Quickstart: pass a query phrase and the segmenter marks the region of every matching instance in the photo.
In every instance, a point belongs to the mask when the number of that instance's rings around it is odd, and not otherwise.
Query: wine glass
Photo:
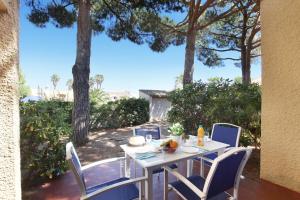
[[[209,132],[207,131],[205,131],[204,140],[204,142],[208,142],[210,140],[209,136]]]
[[[150,143],[152,139],[152,135],[151,134],[147,134],[145,138],[147,143]]]

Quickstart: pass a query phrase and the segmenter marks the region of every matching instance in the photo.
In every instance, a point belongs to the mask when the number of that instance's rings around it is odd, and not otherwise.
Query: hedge
[[[21,166],[22,178],[23,186],[29,186],[40,183],[46,179],[51,179],[57,177],[65,172],[68,168],[65,158],[65,143],[70,140],[72,131],[71,127],[72,107],[72,103],[68,102],[52,101],[40,101],[38,102],[20,103],[20,111],[21,125],[20,129],[21,137]],[[90,124],[91,128],[116,128],[137,125],[147,122],[149,119],[149,105],[147,101],[140,99],[131,98],[129,99],[124,99],[113,102],[109,102],[98,107],[92,104],[91,107],[91,119]]]
[[[249,145],[260,146],[261,114],[261,90],[259,85],[255,83],[247,85],[233,82],[227,79],[215,79],[207,83],[204,83],[200,81],[186,86],[180,90],[176,90],[171,92],[168,97],[172,104],[172,107],[168,114],[168,120],[173,123],[178,122],[183,124],[187,133],[196,134],[197,127],[201,124],[205,127],[206,130],[210,132],[213,123],[224,122],[235,124],[242,127],[241,145],[247,146]]]

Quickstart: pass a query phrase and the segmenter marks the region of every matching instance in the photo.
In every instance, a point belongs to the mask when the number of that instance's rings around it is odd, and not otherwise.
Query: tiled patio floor
[[[251,180],[246,178],[247,179],[242,180],[240,185],[239,196],[239,200],[300,200],[300,194],[274,184],[262,180],[258,181]],[[35,188],[31,194],[27,199],[42,200],[79,200],[79,189],[73,176],[69,171],[63,176],[51,182],[43,184],[42,186]],[[119,177],[119,163],[114,163],[107,165],[97,166],[90,170],[85,174],[86,180],[88,185],[92,185],[113,179]],[[162,199],[163,191],[163,175],[162,173],[158,179],[158,175],[154,175],[154,194],[155,200],[159,200]],[[169,192],[169,200],[177,200],[181,199],[173,192]],[[182,162],[180,165],[180,171],[183,172],[185,171],[185,167]],[[193,171],[198,172],[198,166],[197,165]],[[141,169],[138,169],[138,175],[141,174]],[[172,176],[170,179],[172,180]],[[133,175],[133,169],[132,172]]]

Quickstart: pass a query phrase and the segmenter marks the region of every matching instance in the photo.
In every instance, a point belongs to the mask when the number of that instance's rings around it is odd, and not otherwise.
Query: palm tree
[[[69,91],[71,91],[73,87],[73,81],[74,80],[70,79],[66,82],[66,85],[68,89],[67,96],[67,100],[69,100]]]
[[[53,85],[54,90],[53,91],[53,97],[55,97],[55,91],[58,83],[60,79],[60,78],[57,74],[53,74],[51,77],[51,81]]]
[[[60,78],[57,74],[53,74],[51,77],[51,81],[53,85],[54,89],[55,91],[57,86],[57,85],[60,79]]]
[[[97,87],[97,89],[101,89],[102,84],[104,80],[104,76],[102,74],[99,74],[95,75],[95,80]]]
[[[95,80],[93,77],[90,77],[89,82],[90,89],[93,89],[96,81]]]
[[[69,91],[72,90],[73,85],[73,81],[74,80],[70,79],[66,82],[66,85]]]

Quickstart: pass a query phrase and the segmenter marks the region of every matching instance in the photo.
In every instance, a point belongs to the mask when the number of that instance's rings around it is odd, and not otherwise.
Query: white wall
[[[171,102],[169,101],[165,98],[152,98],[151,102],[150,103],[150,121],[158,121],[167,120],[167,114],[169,110],[171,107]]]

